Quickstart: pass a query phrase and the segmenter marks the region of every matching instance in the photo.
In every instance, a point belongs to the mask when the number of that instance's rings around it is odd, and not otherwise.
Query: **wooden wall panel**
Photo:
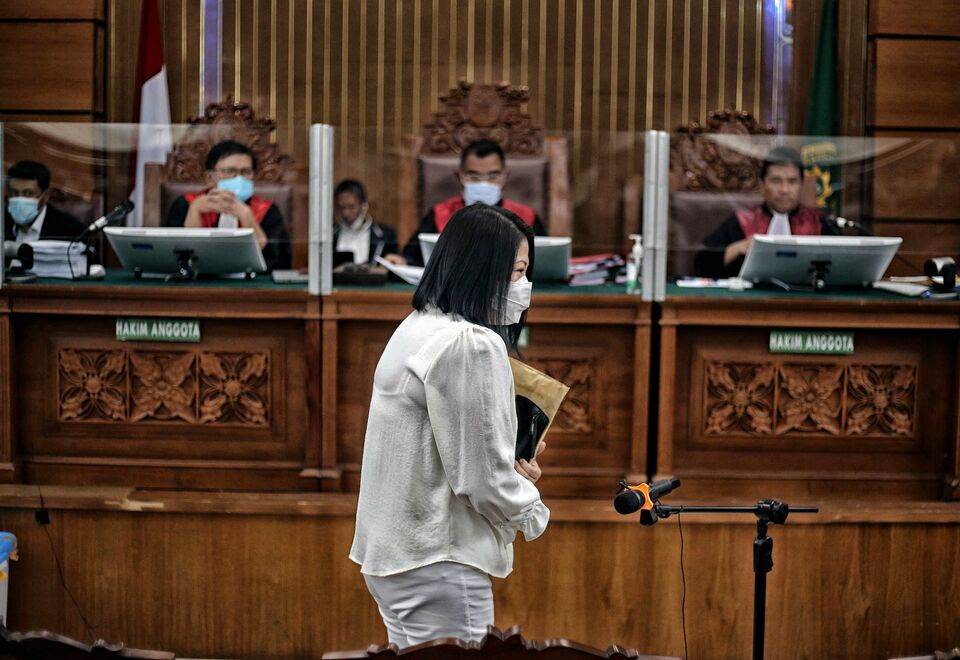
[[[0,20],[10,19],[47,20],[104,20],[104,0],[71,0],[67,2],[60,0],[0,0]]]
[[[622,241],[618,199],[623,180],[643,167],[642,142],[623,138],[621,133],[671,127],[704,117],[712,109],[737,106],[760,114],[765,111],[759,88],[759,2],[744,0],[667,0],[650,4],[619,0],[302,0],[223,0],[221,52],[222,94],[252,102],[258,113],[276,118],[280,147],[302,160],[306,154],[305,126],[314,121],[337,125],[337,177],[355,176],[370,184],[373,215],[392,224],[397,198],[397,165],[402,135],[419,130],[439,108],[437,97],[462,78],[479,81],[506,80],[531,87],[530,114],[549,131],[569,135],[576,215],[576,242],[584,251],[619,247]],[[180,122],[200,112],[204,96],[199,54],[204,46],[199,2],[164,0],[160,3],[173,118]],[[129,121],[132,106],[132,61],[136,52],[138,3],[114,3],[110,8],[110,120]]]
[[[929,36],[960,36],[960,14],[957,10],[957,3],[953,0],[872,0],[870,8],[870,18],[869,31],[870,35],[906,35]]]
[[[957,183],[957,173],[960,169],[960,135],[938,132],[917,132],[875,131],[874,136],[880,138],[908,138],[909,142],[902,147],[875,159],[873,173],[873,217],[890,219],[905,218],[949,220],[960,221],[960,187]]]
[[[0,41],[4,46],[0,51],[0,111],[60,111],[95,112],[101,110],[96,91],[98,85],[96,68],[98,63],[96,26],[90,22],[62,23],[0,22]]]
[[[874,42],[873,116],[871,122],[875,128],[891,127],[930,128],[960,128],[960,86],[956,85],[957,77],[956,63],[960,60],[960,42],[933,40],[879,39]]]
[[[951,256],[955,258],[960,254],[960,222],[952,221],[932,221],[914,220],[909,218],[901,220],[880,219],[873,222],[872,229],[878,236],[898,236],[903,238],[903,243],[898,252],[899,258],[892,261],[886,275],[921,275],[924,262],[929,258],[944,256]]]
[[[98,637],[135,647],[174,650],[179,657],[319,658],[323,651],[361,648],[386,641],[385,631],[356,566],[347,559],[354,526],[352,511],[337,515],[269,515],[51,510],[50,542],[29,509],[0,509],[0,526],[20,537],[20,561],[11,565],[9,592],[10,627],[14,629],[48,628],[88,641]],[[775,567],[768,577],[766,653],[771,658],[903,657],[955,647],[960,618],[954,601],[960,587],[960,525],[914,522],[893,524],[806,522],[795,513],[785,527],[772,527]],[[526,638],[566,637],[602,648],[614,642],[658,654],[683,655],[680,537],[674,520],[646,529],[633,521],[589,522],[563,521],[562,516],[534,543],[516,542],[516,570],[507,580],[494,580],[497,625],[521,624]],[[684,515],[682,528],[689,658],[736,658],[749,656],[753,586],[751,518],[712,523],[707,516]],[[62,563],[64,579],[93,630],[88,631],[60,583],[53,551]],[[563,505],[547,501],[559,513]]]

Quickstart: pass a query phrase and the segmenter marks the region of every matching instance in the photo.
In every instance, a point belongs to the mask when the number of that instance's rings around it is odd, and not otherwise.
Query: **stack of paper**
[[[605,283],[617,281],[616,276],[619,271],[625,264],[623,257],[618,254],[608,253],[574,258],[570,260],[569,269],[570,279],[568,283],[572,286],[580,286],[601,285]]]
[[[51,240],[41,240],[28,243],[33,249],[34,264],[31,271],[39,277],[71,279],[86,275],[87,263],[87,257],[84,251],[86,246],[82,243],[71,243],[67,241]]]

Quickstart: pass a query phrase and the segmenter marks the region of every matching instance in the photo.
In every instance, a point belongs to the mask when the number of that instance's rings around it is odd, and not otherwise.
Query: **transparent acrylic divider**
[[[773,148],[792,148],[806,171],[799,190],[799,206],[815,209],[811,218],[821,215],[821,223],[810,221],[825,233],[853,236],[902,237],[903,241],[883,277],[923,276],[923,262],[932,257],[947,256],[956,258],[960,231],[960,187],[956,183],[960,138],[883,136],[871,137],[813,137],[809,136],[678,133],[671,135],[667,232],[665,236],[666,275],[671,281],[699,276],[731,276],[739,273],[738,260],[724,267],[724,245],[739,237],[737,227],[766,200],[773,205],[789,204],[785,182],[772,183],[766,194],[759,176],[761,163]],[[744,220],[731,220],[739,211]],[[791,223],[805,223],[791,215]],[[705,250],[705,240],[714,246]]]
[[[195,228],[252,229],[258,249],[227,250],[201,260],[196,249],[191,269],[200,275],[197,280],[177,281],[179,285],[272,287],[307,290],[310,276],[299,273],[310,265],[311,200],[309,193],[309,151],[308,126],[288,127],[276,130],[256,122],[235,122],[160,125],[35,122],[9,122],[2,125],[3,172],[21,160],[41,161],[51,172],[49,207],[81,222],[57,220],[58,236],[49,235],[52,228],[45,218],[44,237],[93,245],[89,261],[106,269],[91,268],[92,284],[139,285],[131,263],[119,249],[115,231],[109,238],[100,231],[74,232],[105,216],[128,198],[134,201],[134,210],[124,217],[111,218],[109,227],[126,227],[129,241],[130,227],[156,235],[186,224]],[[210,148],[225,141],[236,141],[252,149],[257,166],[206,167]],[[77,263],[71,256],[68,270],[51,268],[39,283],[75,278],[80,282],[88,275],[82,259]],[[220,257],[248,256],[252,265],[246,278],[212,272],[235,264]],[[219,187],[235,193],[232,201],[247,195],[252,181],[252,195],[236,207],[219,200],[215,209],[208,191]],[[192,237],[186,232],[174,239],[205,241],[210,249],[209,237]],[[258,250],[269,271],[259,273]],[[198,197],[207,197],[207,201],[190,208]],[[151,283],[162,284],[163,278],[143,278]],[[325,169],[328,189],[333,167]],[[47,243],[42,252],[56,251]]]

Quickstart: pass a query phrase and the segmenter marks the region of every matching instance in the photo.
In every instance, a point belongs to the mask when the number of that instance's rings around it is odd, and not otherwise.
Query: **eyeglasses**
[[[503,171],[493,171],[485,173],[471,172],[466,172],[461,175],[464,181],[472,183],[487,182],[495,182],[503,176]]]
[[[232,178],[237,176],[241,176],[247,178],[252,178],[254,174],[254,169],[250,168],[244,168],[240,169],[236,168],[220,168],[215,170],[215,172],[225,178]]]

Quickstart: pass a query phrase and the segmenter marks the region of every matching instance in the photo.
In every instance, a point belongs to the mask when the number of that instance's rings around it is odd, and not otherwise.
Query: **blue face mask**
[[[232,178],[218,181],[217,188],[231,192],[239,199],[244,202],[248,201],[253,196],[254,190],[254,186],[253,181],[245,177],[239,175]]]
[[[500,201],[502,194],[501,188],[496,184],[488,182],[466,182],[463,188],[463,196],[465,205],[469,206],[475,203],[480,202],[491,206],[495,205]]]
[[[8,210],[14,221],[17,225],[23,226],[28,225],[34,221],[39,213],[39,200],[35,198],[23,197],[11,197],[8,201]]]

